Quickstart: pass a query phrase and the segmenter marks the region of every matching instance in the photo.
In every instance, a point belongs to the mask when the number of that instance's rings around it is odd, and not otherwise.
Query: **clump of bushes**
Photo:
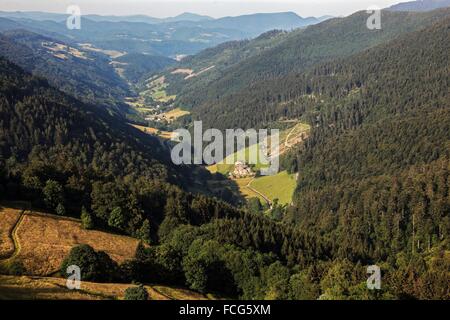
[[[118,264],[111,259],[105,252],[101,251],[96,252],[93,248],[88,245],[83,244],[72,248],[69,254],[62,263],[60,271],[63,276],[67,275],[67,268],[72,265],[75,265],[79,267],[81,271],[81,281],[106,282],[112,282],[120,279],[119,268]]]

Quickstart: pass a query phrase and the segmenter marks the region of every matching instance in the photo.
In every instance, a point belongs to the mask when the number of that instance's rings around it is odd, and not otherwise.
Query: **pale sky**
[[[214,17],[233,16],[261,12],[279,12],[292,11],[303,17],[328,15],[339,16],[344,16],[360,10],[365,10],[369,7],[374,5],[384,8],[396,3],[404,2],[408,0],[164,0],[46,0],[0,0],[0,11],[39,11],[65,13],[68,5],[78,5],[81,9],[82,14],[121,15],[143,14],[155,17],[165,17],[174,16],[186,12],[190,12]]]

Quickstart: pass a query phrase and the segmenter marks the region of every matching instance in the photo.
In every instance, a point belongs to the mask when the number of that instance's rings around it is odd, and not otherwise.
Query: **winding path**
[[[270,199],[266,196],[257,190],[251,187],[251,183],[255,180],[253,177],[253,179],[249,181],[249,183],[245,186],[253,192],[261,196],[266,202],[270,208],[272,207],[272,203]]]
[[[288,134],[285,140],[285,148],[289,148],[293,146],[289,143],[289,139],[292,133],[296,130],[296,126],[294,126],[294,127]]]
[[[18,238],[17,231],[23,221],[25,214],[26,210],[22,210],[24,211],[21,211],[19,219],[16,222],[11,232],[11,237],[13,244],[13,251],[10,256],[2,259],[1,262],[3,264],[7,264],[12,261],[19,255],[20,251],[20,242]]]

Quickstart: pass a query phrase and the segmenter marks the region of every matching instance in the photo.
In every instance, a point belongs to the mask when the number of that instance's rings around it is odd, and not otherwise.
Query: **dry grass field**
[[[208,300],[208,299],[205,295],[198,293],[193,292],[189,290],[164,286],[152,286],[151,288],[160,294],[167,298],[171,300]]]
[[[0,300],[11,300],[15,299],[22,300],[114,300],[120,300],[124,298],[124,294],[126,289],[133,285],[128,284],[109,284],[86,282],[81,282],[81,290],[71,290],[67,289],[65,279],[60,278],[21,276],[4,276],[0,275]],[[146,285],[145,287],[148,291],[150,300],[172,300],[176,299],[193,300],[204,300],[209,298],[205,296],[185,289],[181,289],[162,286],[150,286]]]
[[[14,244],[11,235],[13,229],[20,217],[22,210],[17,209],[5,208],[0,208],[0,258],[7,258],[13,254],[14,250]]]
[[[0,275],[0,300],[11,299],[29,300],[42,299],[86,300],[115,299],[123,299],[125,291],[131,284],[81,282],[81,290],[69,290],[66,286],[66,279],[50,276],[57,273],[63,260],[68,254],[71,248],[79,244],[88,244],[98,251],[105,251],[111,258],[120,263],[133,257],[139,240],[128,237],[97,231],[81,229],[80,220],[0,206],[0,231],[2,256],[0,262],[6,264],[11,261],[20,261],[25,267],[27,276]],[[150,300],[166,300],[183,299],[187,300],[214,299],[213,295],[209,297],[186,289],[169,287],[158,285],[146,285]]]
[[[41,276],[52,274],[58,271],[63,260],[74,246],[81,244],[88,244],[98,251],[104,251],[114,260],[120,263],[133,257],[139,240],[128,237],[106,233],[101,231],[83,230],[78,220],[59,217],[38,213],[32,213],[26,212],[21,223],[17,229],[17,240],[20,245],[16,259],[20,260],[26,269],[28,274]]]
[[[100,52],[108,56],[113,59],[120,57],[126,54],[126,52],[122,52],[114,50],[106,50],[97,48],[92,45],[93,44],[87,43],[79,44],[79,46],[83,48],[85,50],[97,52]]]

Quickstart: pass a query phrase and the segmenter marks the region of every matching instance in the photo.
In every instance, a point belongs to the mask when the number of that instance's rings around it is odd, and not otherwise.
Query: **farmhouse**
[[[248,166],[244,163],[240,161],[235,162],[235,166],[234,171],[229,173],[230,177],[233,178],[242,178],[251,177],[255,176],[255,174],[249,166]]]

